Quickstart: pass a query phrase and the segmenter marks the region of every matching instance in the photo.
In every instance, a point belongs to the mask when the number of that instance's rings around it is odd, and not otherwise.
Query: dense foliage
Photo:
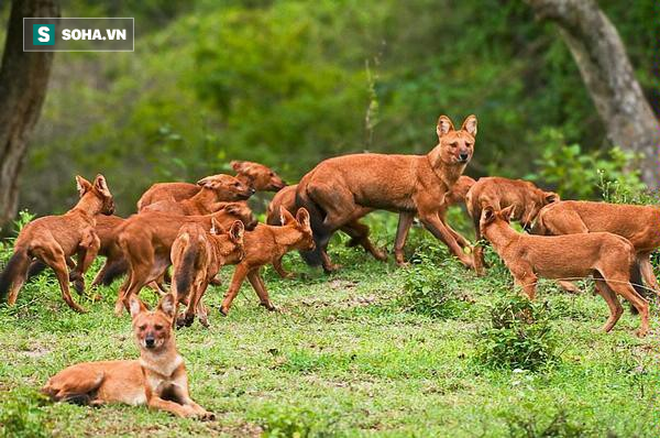
[[[154,180],[194,179],[206,174],[228,171],[227,161],[234,158],[258,160],[273,165],[293,182],[319,160],[330,155],[367,150],[387,152],[423,153],[435,144],[434,126],[439,114],[448,113],[458,125],[468,113],[478,114],[480,125],[476,155],[467,172],[476,175],[534,176],[542,184],[559,187],[565,196],[594,196],[598,168],[605,167],[616,179],[622,168],[619,156],[612,167],[603,128],[572,59],[554,26],[536,21],[529,7],[520,1],[380,0],[261,1],[257,0],[192,1],[130,0],[92,3],[81,0],[62,0],[64,16],[122,15],[136,17],[136,52],[116,54],[58,53],[43,116],[32,139],[29,158],[23,172],[21,205],[41,214],[64,209],[74,201],[73,173],[91,175],[103,170],[117,195],[121,212],[130,213],[140,192]],[[640,80],[654,102],[659,79],[654,74],[655,1],[627,2],[607,1],[599,2],[621,32]],[[586,182],[565,186],[561,166],[584,154],[588,155],[581,175],[588,174]],[[547,155],[566,157],[565,163],[548,162]]]

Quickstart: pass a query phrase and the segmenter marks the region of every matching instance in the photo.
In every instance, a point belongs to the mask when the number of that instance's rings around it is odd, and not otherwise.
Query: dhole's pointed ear
[[[229,232],[229,236],[231,240],[235,243],[239,244],[243,242],[244,232],[245,228],[243,222],[236,220],[232,225]]]
[[[171,293],[167,293],[169,294],[164,295],[160,301],[157,309],[172,319],[175,315],[176,308],[175,303],[175,296]]]
[[[129,300],[129,309],[131,317],[131,318],[135,318],[140,312],[147,310],[147,308],[145,304],[138,298],[136,296],[132,295]]]
[[[439,138],[454,130],[454,126],[453,123],[449,117],[445,115],[441,115],[439,118],[437,123],[436,132]]]
[[[464,121],[462,125],[462,130],[467,132],[474,137],[477,135],[477,117],[473,114],[467,117]]]
[[[549,204],[560,201],[560,195],[554,192],[544,192],[544,200],[546,204]]]
[[[102,174],[98,174],[95,179],[94,184],[95,188],[102,194],[107,197],[111,197],[112,196],[107,184],[107,182],[105,178]]]
[[[238,173],[245,171],[247,166],[247,162],[238,160],[234,160],[230,162],[232,169]]]
[[[310,221],[310,217],[309,213],[306,208],[302,207],[297,211],[296,218],[296,220],[305,227],[309,228],[310,226],[311,228]]]
[[[515,207],[516,206],[512,205],[510,206],[505,208],[500,211],[500,214],[503,219],[508,222],[512,216],[514,212]]]
[[[281,206],[280,209],[280,217],[281,223],[282,225],[286,225],[296,220],[293,216],[285,207]]]
[[[223,175],[221,174],[219,175],[213,175],[205,177],[197,181],[197,185],[214,190],[220,188],[222,183],[221,183],[220,179]]]
[[[484,208],[481,215],[481,219],[482,223],[487,224],[492,222],[495,218],[495,212],[493,208],[489,206],[485,208]]]
[[[210,233],[216,235],[218,235],[224,232],[224,230],[220,223],[217,221],[215,217],[211,217],[211,226]]]
[[[89,181],[82,177],[78,175],[76,175],[75,180],[76,178],[76,183],[78,192],[80,197],[81,197],[88,191],[92,189],[92,185]]]

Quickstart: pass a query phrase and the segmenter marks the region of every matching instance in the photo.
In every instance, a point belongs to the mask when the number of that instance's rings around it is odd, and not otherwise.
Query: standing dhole
[[[437,238],[443,241],[465,266],[472,268],[474,264],[471,255],[465,253],[442,218],[442,213],[446,207],[446,196],[463,172],[472,157],[477,129],[477,118],[473,115],[467,116],[460,130],[455,130],[451,120],[444,115],[439,118],[436,129],[438,145],[426,155],[390,155],[369,153],[341,156],[323,161],[301,179],[296,194],[296,204],[309,210],[316,243],[316,252],[306,254],[306,261],[313,265],[322,264],[326,271],[333,271],[338,267],[333,265],[327,253],[327,245],[335,231],[361,217],[374,208],[407,213],[412,217],[417,214],[424,226]]]
[[[172,287],[172,292],[176,298],[177,304],[188,304],[184,315],[177,314],[176,325],[179,327],[192,325],[196,313],[202,325],[208,327],[208,319],[206,310],[202,303],[203,296],[209,284],[219,272],[220,268],[226,264],[238,264],[244,256],[243,238],[244,226],[241,221],[235,221],[227,234],[223,231],[222,227],[213,217],[211,230],[197,223],[187,223],[181,227],[171,249],[171,259],[173,268]]]
[[[14,252],[0,278],[0,297],[7,297],[8,304],[13,305],[22,286],[25,282],[32,259],[36,258],[53,269],[57,277],[64,301],[74,310],[80,312],[86,311],[74,301],[70,295],[69,282],[73,281],[76,289],[81,295],[84,290],[84,274],[92,263],[99,249],[100,241],[94,230],[96,222],[95,216],[100,213],[111,215],[114,211],[114,201],[103,175],[97,175],[93,184],[79,176],[75,176],[80,199],[76,206],[63,215],[42,217],[31,222],[22,229],[14,245]],[[77,254],[77,263],[70,276],[67,268],[69,257]]]
[[[639,285],[640,275],[633,245],[623,237],[610,233],[602,232],[557,236],[536,236],[517,232],[509,226],[510,216],[514,207],[512,206],[496,213],[491,206],[483,210],[480,222],[481,234],[489,240],[512,274],[517,285],[521,286],[528,297],[534,299],[538,277],[554,279],[573,279],[587,277],[593,275],[597,291],[606,301],[610,310],[610,316],[603,327],[603,331],[611,331],[623,312],[617,293],[628,301],[640,312],[641,322],[637,335],[644,336],[648,331],[649,306],[647,301],[640,296],[633,285]]]
[[[260,304],[270,310],[276,310],[271,302],[263,280],[259,272],[263,266],[272,263],[276,269],[281,269],[278,262],[285,253],[294,250],[312,250],[315,246],[310,223],[309,213],[303,208],[299,208],[295,218],[287,209],[281,208],[281,220],[282,226],[273,226],[260,224],[252,231],[246,232],[244,238],[245,255],[241,262],[236,266],[231,283],[222,303],[221,312],[226,316],[234,299],[238,293],[246,276],[260,299]]]

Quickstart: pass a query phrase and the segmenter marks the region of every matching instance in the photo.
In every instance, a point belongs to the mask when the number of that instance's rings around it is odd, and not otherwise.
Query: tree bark
[[[23,52],[23,17],[60,17],[59,0],[13,0],[7,31],[7,37],[0,70],[0,227],[4,227],[16,215],[18,200],[18,177],[26,156],[29,137],[39,117],[46,93],[54,53]]]
[[[599,7],[595,0],[525,0],[534,10],[540,19],[553,21],[558,25],[562,37],[568,46],[579,68],[582,77],[598,112],[607,130],[609,140],[623,149],[643,156],[639,167],[642,179],[652,189],[660,188],[660,125],[636,78],[624,45],[615,27]]]

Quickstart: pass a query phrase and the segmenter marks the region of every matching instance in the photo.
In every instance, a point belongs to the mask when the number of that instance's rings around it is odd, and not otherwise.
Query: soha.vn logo
[[[33,45],[55,45],[55,24],[33,24]]]

